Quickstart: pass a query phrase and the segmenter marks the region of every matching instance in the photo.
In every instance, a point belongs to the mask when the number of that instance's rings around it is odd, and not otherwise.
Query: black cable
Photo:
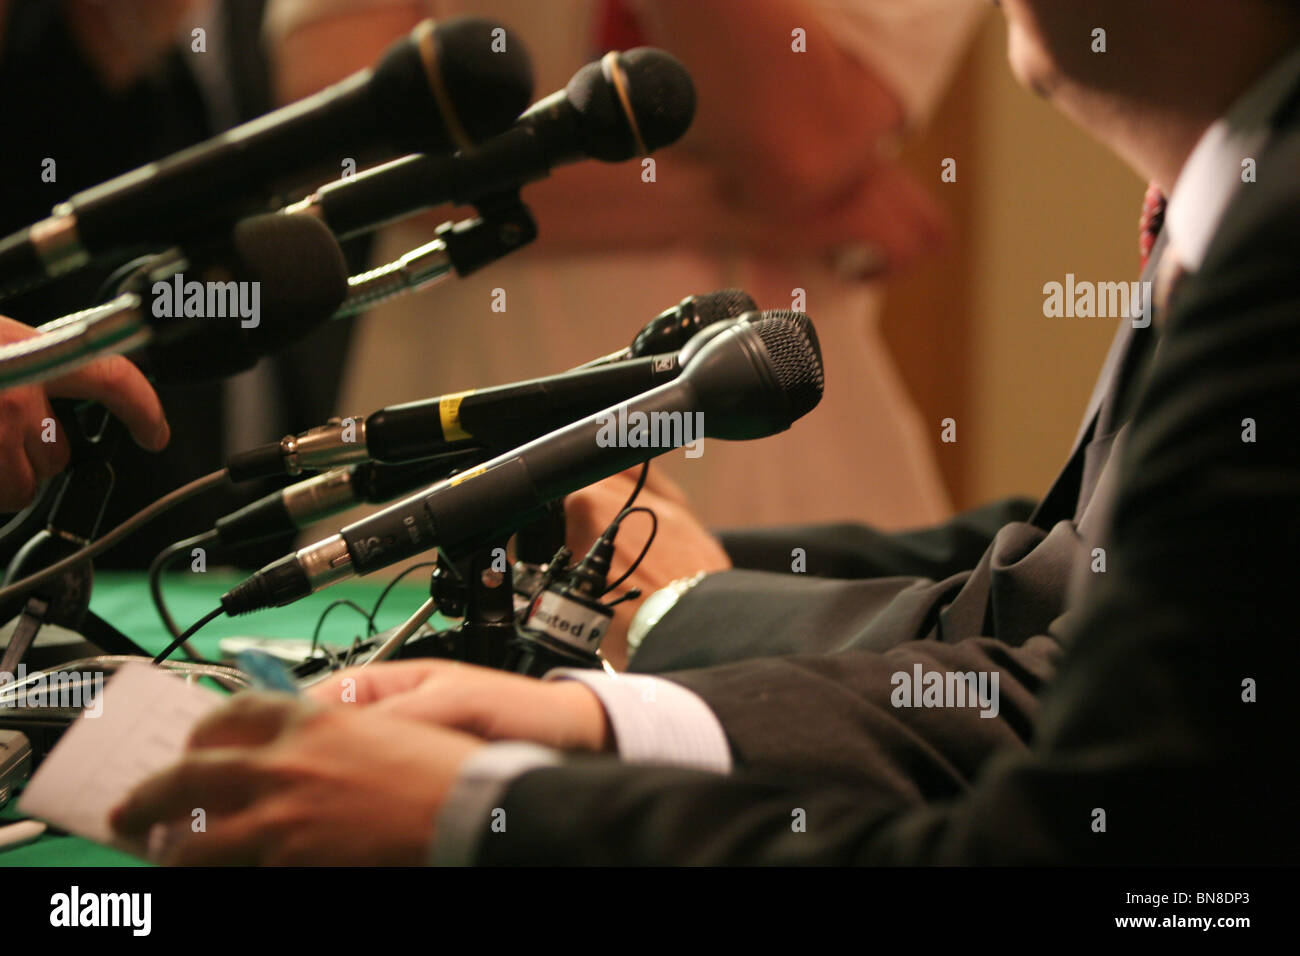
[[[207,624],[223,614],[223,608],[218,606],[184,631],[153,660],[153,664],[160,664],[168,658],[175,650]]]
[[[619,514],[611,525],[611,529],[605,533],[612,538],[621,527],[622,521],[631,514],[641,512],[648,514],[651,520],[651,530],[643,548],[636,558],[625,572],[601,592],[601,596],[609,593],[629,578],[646,556],[656,537],[658,527],[657,516],[653,510],[644,506],[629,507]]]
[[[360,636],[357,636],[350,647],[347,655],[344,661],[343,666],[345,669],[350,667],[360,642]]]
[[[640,474],[632,492],[615,521],[616,524],[632,507],[640,493],[643,489],[647,479],[650,465],[650,461],[648,460],[643,463]]]
[[[112,547],[139,527],[182,502],[225,481],[229,475],[224,468],[186,484],[164,495],[127,519],[93,542],[70,555],[26,577],[0,587],[0,604],[28,593],[71,569],[92,559]]]
[[[421,562],[410,566],[404,570],[386,585],[373,606],[368,619],[371,633],[376,632],[375,619],[384,601],[395,586],[409,574],[421,568],[437,566],[437,562]]]
[[[340,599],[334,601],[325,608],[319,617],[314,630],[310,653],[313,657],[319,645],[319,637],[325,620],[329,613],[339,606],[349,606],[366,619],[368,634],[373,633],[373,627],[372,618],[363,607],[350,599]]]
[[[157,611],[165,627],[172,637],[178,637],[181,632],[165,603],[162,587],[162,575],[179,555],[196,547],[206,545],[218,538],[218,533],[214,528],[201,534],[175,542],[158,553],[150,564],[148,571],[148,580],[150,593]],[[184,648],[188,655],[195,657],[188,648]]]

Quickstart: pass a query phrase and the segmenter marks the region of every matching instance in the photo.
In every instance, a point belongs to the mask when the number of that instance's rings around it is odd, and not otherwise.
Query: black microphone
[[[453,556],[509,531],[540,513],[547,503],[694,439],[687,434],[701,424],[704,437],[743,441],[781,432],[819,403],[825,385],[818,342],[805,315],[773,312],[753,322],[739,322],[714,335],[691,359],[681,374],[673,381],[558,430],[398,502],[260,570],[223,596],[222,606],[229,616],[286,604],[339,580],[379,569],[437,546]]]
[[[640,357],[682,348],[701,330],[710,325],[758,310],[755,301],[743,290],[731,288],[701,296],[689,296],[676,306],[661,313],[649,322],[636,337],[628,350],[628,357]]]
[[[151,342],[136,359],[149,376],[161,383],[188,383],[230,375],[250,368],[261,358],[277,351],[329,320],[347,294],[347,272],[343,254],[328,228],[316,221],[269,213],[243,220],[234,227],[228,247],[214,257],[210,253],[196,258],[212,263],[155,280],[143,290],[145,320],[150,328]],[[257,315],[250,318],[244,306],[256,290]]]
[[[757,305],[749,295],[740,289],[725,289],[713,293],[687,297],[677,305],[662,312],[643,327],[629,347],[604,355],[577,367],[574,371],[598,367],[681,348],[705,327],[757,310]]]
[[[332,317],[347,292],[348,282],[342,252],[327,227],[315,220],[297,219],[273,213],[238,221],[222,241],[207,241],[186,249],[175,248],[125,264],[109,282],[119,293],[103,306],[65,316],[40,326],[38,335],[22,343],[25,349],[0,348],[0,384],[23,384],[65,373],[106,354],[129,354],[156,383],[190,383],[240,372]]]
[[[230,457],[228,464],[233,482],[319,470],[361,461],[407,462],[477,444],[503,451],[675,378],[692,353],[705,343],[678,336],[685,344],[678,350],[485,389],[458,392],[381,409],[360,420],[338,421]],[[735,289],[690,298],[658,317],[676,332],[739,317],[733,310],[754,304],[748,295]],[[658,335],[657,341],[668,341],[670,336]]]
[[[361,503],[384,503],[444,478],[458,470],[479,463],[490,455],[483,449],[471,448],[412,462],[392,465],[370,462],[334,469],[276,490],[249,504],[216,520],[214,524],[218,543],[227,548],[247,547],[290,534]]]
[[[530,107],[510,129],[473,149],[451,156],[423,155],[408,156],[366,171],[348,180],[332,182],[285,211],[318,215],[343,239],[385,223],[447,202],[467,203],[547,177],[555,166],[591,158],[615,163],[648,154],[681,138],[693,119],[696,97],[690,76],[680,62],[666,52],[651,48],[639,48],[623,53],[613,53],[580,69],[565,87]]]
[[[335,175],[345,157],[365,164],[411,152],[446,152],[469,148],[509,127],[532,98],[531,61],[521,41],[498,24],[479,18],[455,18],[435,25],[428,19],[389,48],[374,68],[361,71],[319,93],[78,194],[55,208],[52,216],[0,241],[0,289],[64,273],[83,266],[91,257],[136,244],[178,240],[206,224],[231,219],[232,205],[267,200],[289,188]]]

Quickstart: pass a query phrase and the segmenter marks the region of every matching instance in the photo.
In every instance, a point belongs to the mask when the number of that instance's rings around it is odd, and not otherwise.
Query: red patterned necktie
[[[1164,223],[1167,201],[1159,186],[1152,182],[1148,186],[1144,200],[1140,222],[1140,238],[1141,268],[1145,271],[1153,248]]]

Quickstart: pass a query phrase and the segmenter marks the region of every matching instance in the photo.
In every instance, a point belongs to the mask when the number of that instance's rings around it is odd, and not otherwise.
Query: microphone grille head
[[[340,305],[347,292],[347,271],[342,253],[331,231],[315,217],[269,213],[241,220],[233,229],[229,247],[216,255],[214,263],[187,278],[207,282],[205,310],[216,304],[217,314],[208,314],[190,334],[175,341],[151,345],[146,355],[157,380],[162,384],[204,382],[250,368],[260,356],[271,354],[324,323]]]
[[[696,105],[696,93],[689,73],[681,62],[665,51],[649,47],[638,47],[623,54],[618,58],[628,82],[629,95],[642,139],[648,152],[675,143],[687,130],[693,121]]]
[[[757,309],[757,305],[750,295],[741,289],[730,288],[693,297],[699,328],[727,319],[734,318]]]
[[[282,328],[303,323],[310,325],[323,321],[340,305],[348,290],[346,264],[337,240],[325,224],[313,217],[270,213],[241,220],[233,229],[233,245],[241,278],[259,283],[261,306],[268,314],[268,322]]]
[[[580,117],[584,152],[590,157],[609,162],[618,162],[649,153],[673,143],[685,133],[694,118],[696,99],[694,85],[687,70],[676,58],[658,48],[641,47],[616,55],[613,67],[621,76],[608,76],[604,60],[588,64],[577,72],[566,87],[566,96]],[[630,123],[618,87],[621,81],[636,126]]]
[[[471,17],[457,17],[439,23],[435,32],[437,65],[449,99],[466,131],[474,142],[480,142],[507,129],[530,103],[533,91],[533,69],[527,49],[517,34],[490,20]]]
[[[508,129],[533,98],[533,71],[529,53],[517,35],[498,23],[477,17],[457,17],[435,23],[426,19],[408,37],[393,44],[374,68],[372,80],[375,90],[374,105],[395,144],[407,151],[438,152],[469,148]]]
[[[824,393],[824,369],[818,338],[810,320],[806,314],[789,311],[768,311],[750,324],[758,335],[770,358],[770,366],[779,387],[788,398],[794,418],[802,417],[818,405]]]

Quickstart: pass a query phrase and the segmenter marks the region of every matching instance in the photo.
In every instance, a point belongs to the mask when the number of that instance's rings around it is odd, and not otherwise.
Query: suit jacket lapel
[[[1154,333],[1154,316],[1151,327],[1136,330],[1131,320],[1121,321],[1099,374],[1067,461],[1030,519],[1032,523],[1045,530],[1060,520],[1067,520],[1078,515],[1086,507],[1088,497],[1085,476],[1087,448],[1094,438],[1108,437],[1097,432],[1103,407],[1112,408],[1120,393],[1128,387],[1128,380],[1142,363],[1135,361],[1135,347],[1143,346]],[[1141,277],[1142,282],[1153,282],[1162,257],[1168,245],[1168,234],[1162,234],[1158,239]],[[1108,416],[1107,426],[1113,424],[1113,418]]]

